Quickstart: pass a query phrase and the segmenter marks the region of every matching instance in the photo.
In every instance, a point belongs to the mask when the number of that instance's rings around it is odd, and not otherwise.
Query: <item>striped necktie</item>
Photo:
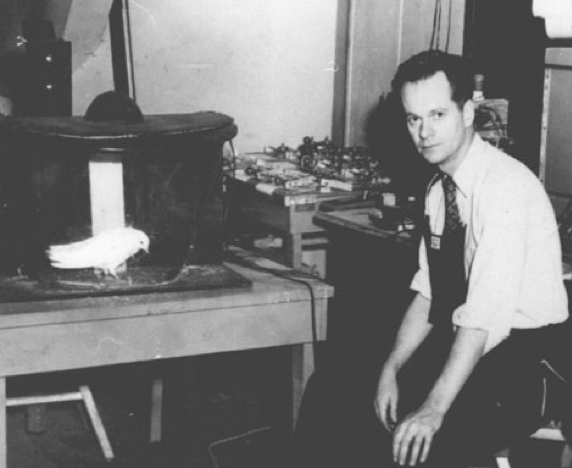
[[[441,179],[442,177],[442,185],[444,190],[445,202],[445,218],[444,233],[449,233],[454,231],[462,225],[456,200],[456,185],[451,176],[442,172]]]

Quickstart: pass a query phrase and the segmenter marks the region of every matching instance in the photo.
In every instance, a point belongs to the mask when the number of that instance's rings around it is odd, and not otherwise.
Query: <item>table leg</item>
[[[7,428],[6,405],[6,377],[0,379],[0,468],[7,468]]]
[[[294,345],[292,351],[292,419],[293,429],[295,429],[303,395],[306,385],[315,368],[314,363],[314,352],[312,343],[305,343],[307,344]]]
[[[163,391],[163,378],[155,378],[152,384],[151,413],[150,443],[156,443],[161,441],[162,427]]]
[[[300,269],[302,265],[302,234],[293,234],[285,237],[285,249],[287,261],[292,268],[296,269]]]

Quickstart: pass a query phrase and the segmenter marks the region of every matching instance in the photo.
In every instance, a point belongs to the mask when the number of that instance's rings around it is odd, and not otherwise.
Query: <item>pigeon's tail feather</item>
[[[72,253],[76,252],[81,251],[90,247],[94,242],[94,238],[84,240],[64,245],[54,245],[49,248],[48,251],[54,254],[65,253]]]
[[[58,251],[54,251],[50,249],[47,253],[52,266],[59,268],[69,269],[76,268],[89,268],[97,264],[97,252],[84,251],[79,254],[76,252]]]
[[[46,250],[46,254],[50,261],[52,266],[56,268],[67,269],[94,268],[113,273],[117,267],[125,262],[140,250],[148,251],[149,245],[149,239],[145,233],[131,228],[122,228],[104,232],[86,240],[66,245],[60,245],[52,246]]]

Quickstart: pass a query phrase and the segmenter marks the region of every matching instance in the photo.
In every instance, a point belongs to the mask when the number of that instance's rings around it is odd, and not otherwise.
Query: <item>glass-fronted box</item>
[[[243,286],[248,282],[223,265],[223,227],[222,146],[236,135],[237,129],[232,118],[215,112],[201,112],[189,114],[143,116],[135,105],[118,106],[115,94],[92,104],[85,117],[27,118],[6,118],[0,124],[0,301],[18,301],[230,286]]]

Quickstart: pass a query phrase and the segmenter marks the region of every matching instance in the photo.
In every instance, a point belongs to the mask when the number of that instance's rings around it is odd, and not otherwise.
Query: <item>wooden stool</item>
[[[560,461],[560,468],[572,468],[572,447],[568,444],[559,427],[555,422],[551,422],[547,425],[539,429],[533,434],[531,435],[531,439],[554,441],[557,442],[564,443]],[[511,468],[509,460],[509,449],[507,448],[496,454],[495,459],[498,468]]]
[[[52,403],[68,401],[77,401],[82,400],[85,405],[103,453],[106,460],[110,461],[115,457],[105,429],[96,406],[92,393],[88,385],[80,386],[79,391],[65,393],[45,395],[40,395],[25,397],[18,397],[8,398],[6,402],[6,407],[30,405],[42,405],[48,403]]]

